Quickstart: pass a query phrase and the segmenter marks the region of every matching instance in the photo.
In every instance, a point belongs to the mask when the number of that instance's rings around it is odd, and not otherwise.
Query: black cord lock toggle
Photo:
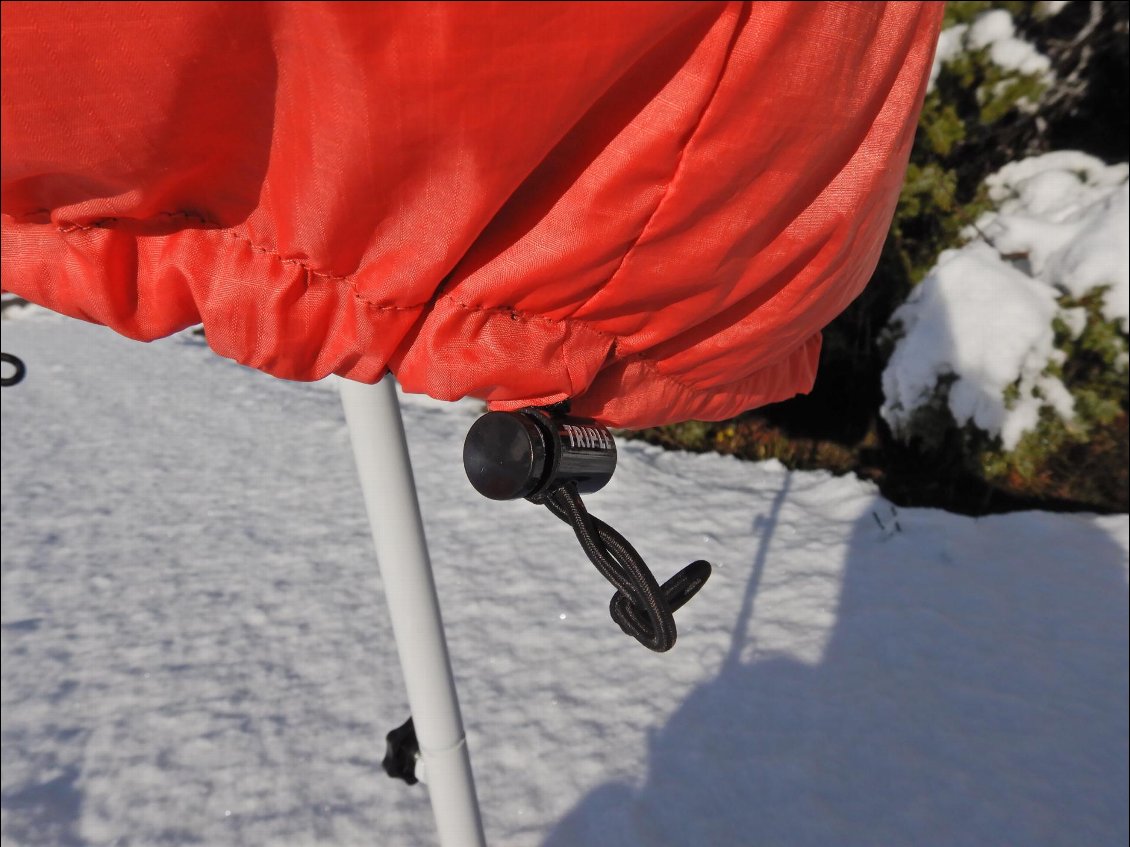
[[[711,564],[701,560],[691,563],[660,586],[638,552],[616,530],[589,513],[579,495],[599,491],[611,479],[618,458],[612,433],[595,421],[570,416],[560,407],[530,408],[514,412],[489,412],[473,423],[464,444],[464,466],[471,484],[484,496],[497,500],[525,499],[546,506],[553,514],[570,525],[593,566],[617,589],[610,603],[610,615],[623,631],[653,651],[665,652],[674,645],[677,633],[672,614],[693,597],[710,576]]]
[[[414,728],[414,719],[410,716],[406,722],[386,735],[386,752],[381,765],[389,777],[401,779],[411,786],[419,781],[416,771],[416,764],[420,757],[420,748]]]

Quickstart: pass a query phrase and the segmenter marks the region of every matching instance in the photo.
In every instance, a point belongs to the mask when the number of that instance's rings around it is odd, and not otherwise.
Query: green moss
[[[638,435],[646,440],[671,448],[686,450],[694,452],[704,452],[712,447],[712,429],[714,425],[708,422],[691,420],[661,427],[650,428],[639,431]]]
[[[966,137],[966,127],[953,104],[941,102],[936,94],[932,93],[929,97],[929,106],[923,110],[924,119],[921,123],[920,130],[925,144],[931,152],[938,156],[947,157]]]

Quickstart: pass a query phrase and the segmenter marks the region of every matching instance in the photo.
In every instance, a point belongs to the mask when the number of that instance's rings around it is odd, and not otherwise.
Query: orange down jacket
[[[2,8],[2,244],[4,288],[54,310],[148,341],[202,322],[215,352],[280,377],[309,381],[332,373],[371,382],[391,368],[405,389],[449,400],[472,394],[500,410],[572,398],[574,412],[626,427],[725,416],[810,389],[818,359],[820,330],[861,291],[876,264],[903,177],[940,23],[941,4],[911,2],[477,3],[11,3]]]

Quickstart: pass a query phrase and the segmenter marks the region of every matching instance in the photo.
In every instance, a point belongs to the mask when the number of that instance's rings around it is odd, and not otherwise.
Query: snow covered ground
[[[588,505],[634,542],[661,579],[699,555],[715,563],[714,578],[678,616],[680,639],[672,654],[653,655],[619,632],[606,613],[609,590],[561,523],[531,504],[487,502],[465,483],[460,460],[463,434],[480,409],[405,397],[405,414],[489,840],[496,845],[1119,845],[1128,838],[1128,518],[1026,513],[975,520],[935,510],[895,510],[862,481],[625,443],[616,479]],[[435,838],[424,788],[389,780],[380,769],[384,734],[408,715],[343,419],[334,385],[284,383],[220,360],[188,334],[144,347],[75,321],[30,319],[3,322],[3,348],[27,361],[28,378],[3,392],[2,840],[7,845],[427,845]]]

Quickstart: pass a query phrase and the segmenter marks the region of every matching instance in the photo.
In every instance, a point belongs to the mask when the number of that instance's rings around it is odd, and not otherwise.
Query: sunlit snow
[[[622,634],[608,616],[609,587],[585,559],[567,527],[529,502],[498,503],[479,498],[462,476],[461,440],[480,407],[405,397],[405,416],[489,842],[508,847],[602,845],[1119,845],[1127,841],[1127,517],[1024,513],[976,520],[931,510],[896,509],[860,480],[622,442],[617,476],[588,506],[632,540],[661,579],[696,557],[711,559],[716,571],[699,596],[677,614],[680,641],[669,655],[653,655]],[[143,346],[96,327],[61,319],[3,321],[3,348],[27,361],[28,379],[3,394],[2,839],[4,845],[434,845],[426,788],[392,781],[380,769],[385,733],[406,719],[407,707],[340,405],[332,384],[285,383],[220,360],[189,334]]]

